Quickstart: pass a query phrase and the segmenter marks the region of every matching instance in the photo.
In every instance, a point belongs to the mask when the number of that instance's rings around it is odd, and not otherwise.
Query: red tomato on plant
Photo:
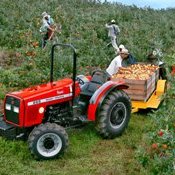
[[[158,144],[157,143],[153,143],[152,146],[153,149],[157,149],[158,148]]]
[[[163,136],[164,132],[163,134],[163,131],[159,131],[158,134],[159,136]]]

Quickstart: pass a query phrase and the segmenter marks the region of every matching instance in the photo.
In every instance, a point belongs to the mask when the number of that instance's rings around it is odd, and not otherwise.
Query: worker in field
[[[54,21],[51,17],[50,15],[49,15],[45,12],[43,12],[42,15],[43,19],[42,17],[42,25],[40,29],[40,31],[43,35],[42,44],[42,48],[45,48],[47,41],[52,39],[55,29],[54,28]]]
[[[119,26],[117,25],[114,19],[108,24],[105,24],[105,26],[108,30],[108,36],[111,40],[111,43],[116,52],[117,52],[118,48],[119,50],[118,45],[118,36],[120,32]]]
[[[165,65],[165,63],[159,59],[163,56],[161,55],[163,55],[161,51],[159,50],[161,49],[154,49],[153,51],[148,54],[147,58],[148,62],[154,65],[160,66],[159,67],[159,75],[160,77],[159,78],[167,80],[165,79],[167,79],[167,75]]]
[[[123,48],[120,52],[119,50],[119,55],[117,56],[112,60],[110,64],[106,70],[107,73],[111,76],[117,73],[120,67],[125,67],[126,65],[124,62],[124,60],[128,59],[129,51],[125,48]]]
[[[137,62],[135,57],[130,53],[129,52],[127,59],[124,59],[122,63],[124,67],[129,65],[136,64]],[[118,53],[122,51],[122,49],[125,49],[125,46],[121,44],[120,43]],[[126,66],[124,66],[124,65],[125,65]]]

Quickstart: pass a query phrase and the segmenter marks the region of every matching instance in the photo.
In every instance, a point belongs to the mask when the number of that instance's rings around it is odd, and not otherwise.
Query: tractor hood
[[[30,99],[31,98],[35,98],[37,96],[45,96],[47,93],[49,96],[56,95],[60,95],[68,93],[72,93],[72,83],[73,83],[72,79],[67,79],[69,78],[65,79],[64,79],[56,81],[51,83],[43,84],[27,88],[19,91],[14,92],[7,94],[10,95],[15,96],[24,100]]]

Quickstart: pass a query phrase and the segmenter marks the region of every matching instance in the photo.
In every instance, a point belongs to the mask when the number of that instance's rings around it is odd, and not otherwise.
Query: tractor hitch
[[[2,115],[0,118],[0,136],[4,137],[11,140],[16,138],[17,128],[16,128],[12,125],[7,123],[4,121]]]

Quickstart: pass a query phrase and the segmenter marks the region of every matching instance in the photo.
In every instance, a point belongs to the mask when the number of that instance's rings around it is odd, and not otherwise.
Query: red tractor
[[[32,154],[38,159],[51,159],[56,157],[63,153],[68,146],[68,136],[66,132],[66,128],[74,127],[80,124],[84,124],[94,120],[98,133],[104,138],[113,138],[122,134],[127,126],[130,119],[131,109],[131,102],[129,96],[121,89],[128,88],[123,82],[116,82],[110,81],[110,78],[106,72],[99,70],[93,72],[92,76],[84,76],[82,75],[76,76],[76,65],[77,57],[75,49],[72,45],[62,44],[56,44],[52,46],[51,55],[51,64],[50,83],[40,85],[7,94],[4,101],[4,113],[2,118],[1,116],[0,127],[0,135],[4,136],[10,139],[20,138],[24,136],[28,139],[28,144]],[[54,50],[58,46],[70,47],[73,52],[73,79],[67,78],[56,81],[53,81]]]

